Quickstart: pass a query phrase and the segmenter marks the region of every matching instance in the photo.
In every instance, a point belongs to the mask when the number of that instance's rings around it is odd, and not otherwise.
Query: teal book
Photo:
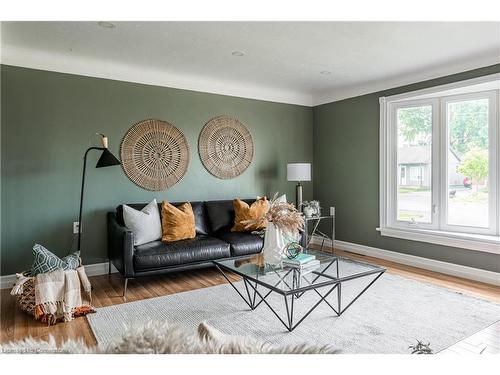
[[[311,254],[307,254],[301,253],[296,257],[292,259],[287,259],[283,260],[283,263],[286,264],[304,264],[309,262],[315,259],[316,258],[315,256]]]

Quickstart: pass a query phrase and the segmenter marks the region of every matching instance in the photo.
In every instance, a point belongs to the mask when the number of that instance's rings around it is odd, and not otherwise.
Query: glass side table
[[[333,208],[333,215],[325,215],[308,217],[304,217],[304,230],[301,241],[301,245],[306,249],[308,249],[311,242],[315,237],[321,239],[321,244],[320,251],[322,251],[325,245],[325,241],[330,242],[333,249],[335,242],[335,211]],[[320,224],[325,222],[330,222],[331,234],[324,233],[323,231],[329,232],[325,228],[325,226],[321,226],[324,231],[320,229]]]

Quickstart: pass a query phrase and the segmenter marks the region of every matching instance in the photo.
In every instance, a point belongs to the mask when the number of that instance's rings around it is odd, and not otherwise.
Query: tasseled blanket
[[[91,303],[91,285],[82,266],[74,270],[64,270],[60,269],[49,273],[41,274],[37,275],[34,280],[35,290],[35,307],[34,314],[36,319],[51,325],[59,321],[69,321],[78,316],[84,315],[95,311]],[[10,294],[19,294],[23,292],[23,284],[29,279],[23,276],[18,281],[12,290]]]

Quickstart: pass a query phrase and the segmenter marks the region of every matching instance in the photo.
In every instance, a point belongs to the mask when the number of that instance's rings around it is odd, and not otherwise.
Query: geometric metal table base
[[[376,271],[350,277],[342,278],[337,282],[332,282],[335,278],[324,273],[332,264],[337,263],[337,279],[338,277],[338,261],[334,260],[324,269],[320,272],[312,271],[316,276],[313,282],[320,277],[325,277],[333,280],[331,283],[324,283],[317,285],[312,284],[297,270],[293,268],[288,269],[287,272],[282,275],[275,271],[280,280],[273,286],[259,281],[258,278],[254,281],[250,280],[244,275],[236,273],[238,276],[242,277],[245,289],[242,293],[227,276],[223,269],[232,273],[236,272],[214,262],[215,265],[224,277],[249,307],[251,310],[255,310],[263,301],[290,333],[298,326],[324,301],[334,312],[338,316],[342,315],[385,271],[385,269],[381,269]],[[376,275],[374,279],[344,307],[342,307],[342,283],[351,280],[369,276]],[[284,320],[268,302],[267,298],[272,292],[276,292],[276,286],[281,283],[287,284],[286,277],[293,271],[291,291],[277,293],[283,296],[286,309],[286,317]],[[313,291],[317,293],[320,298],[303,316],[296,320],[294,314],[294,307],[296,300],[308,291]],[[326,299],[336,290],[337,302],[335,307]],[[323,294],[317,289],[329,287],[329,289]],[[257,290],[259,285],[266,289],[265,294],[262,290]],[[302,282],[307,282],[309,285],[301,287]]]

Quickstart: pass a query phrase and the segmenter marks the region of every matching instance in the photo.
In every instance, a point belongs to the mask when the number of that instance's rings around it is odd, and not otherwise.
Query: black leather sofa
[[[249,233],[231,233],[235,215],[232,200],[222,200],[218,201],[191,202],[195,218],[196,232],[196,238],[166,243],[159,241],[155,241],[134,247],[133,233],[124,225],[123,216],[123,209],[121,205],[117,207],[116,212],[107,213],[108,229],[108,246],[109,272],[111,272],[111,264],[113,264],[125,279],[124,293],[126,297],[127,283],[129,279],[143,276],[164,274],[168,272],[212,266],[212,260],[239,258],[258,253],[262,250],[263,240],[260,236]],[[144,207],[146,203],[127,205],[139,210]],[[256,199],[245,199],[244,201],[250,204]],[[173,203],[174,206],[182,203]],[[161,215],[161,202],[159,208]]]

